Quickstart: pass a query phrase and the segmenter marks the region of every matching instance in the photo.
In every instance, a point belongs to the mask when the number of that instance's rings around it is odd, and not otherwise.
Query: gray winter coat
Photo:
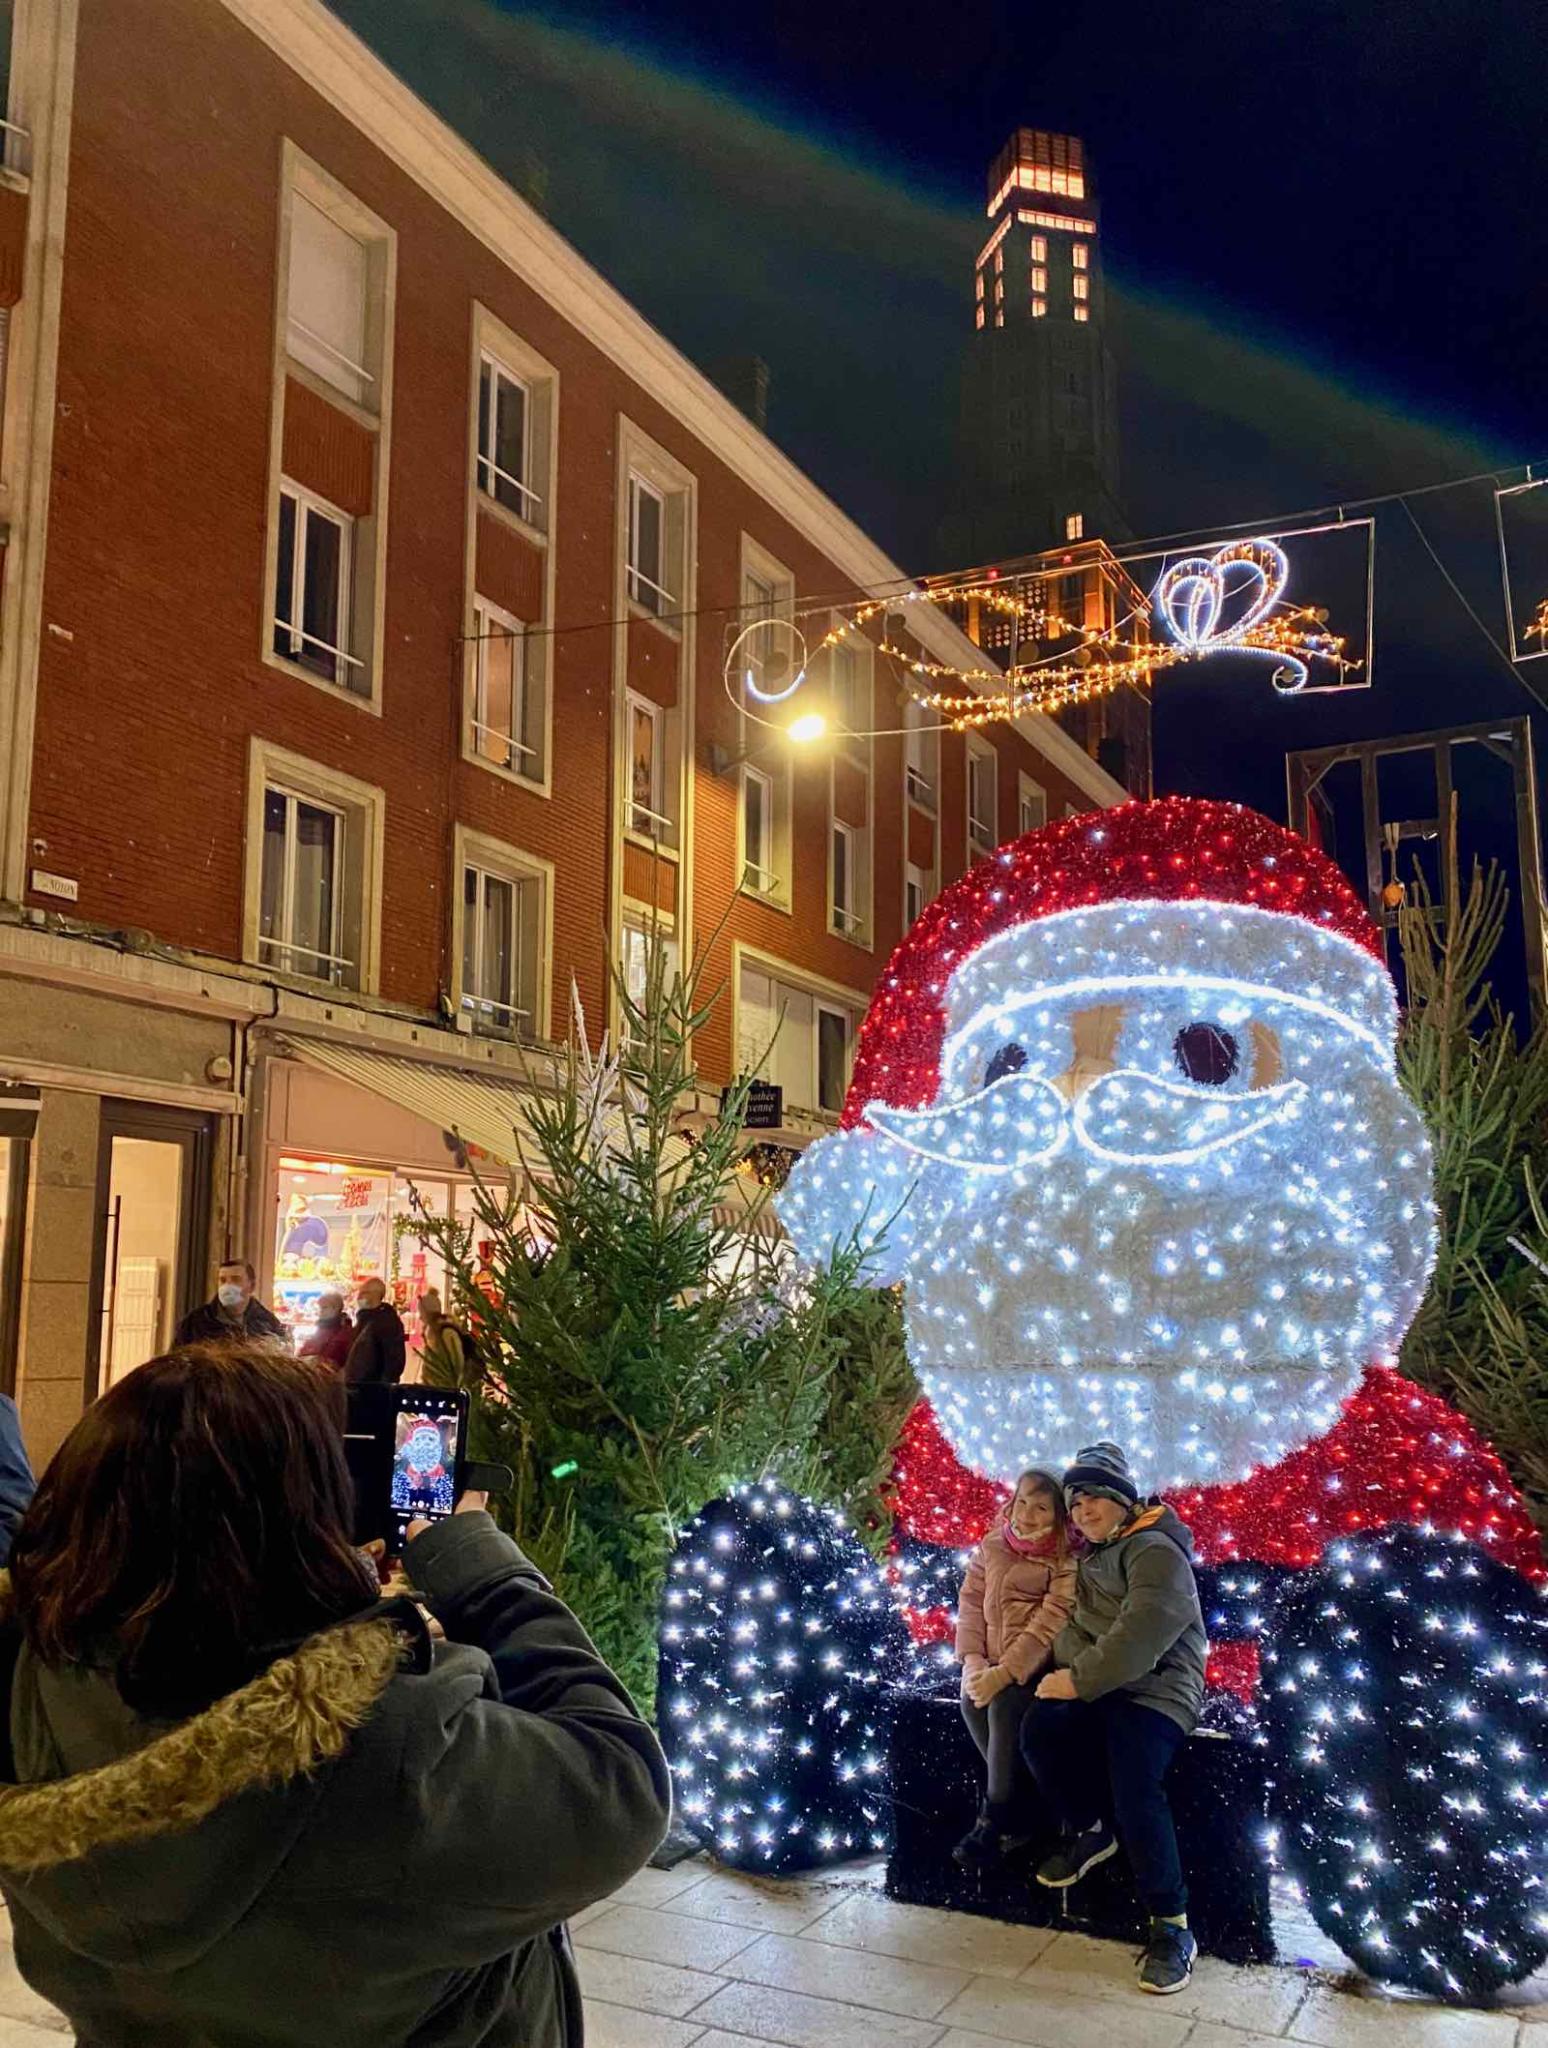
[[[563,1920],[612,1891],[650,1856],[668,1822],[668,1780],[659,1747],[571,1614],[485,1513],[444,1519],[409,1544],[404,1565],[443,1624],[448,1641],[433,1646],[416,1609],[403,1601],[317,1635],[188,1722],[138,1720],[103,1669],[42,1667],[9,1628],[0,1632],[0,1705],[10,1678],[9,1720],[0,1720],[0,1869],[23,1977],[68,2014],[82,2048],[580,2048],[580,1997]]]
[[[1193,1568],[1191,1533],[1170,1507],[1152,1504],[1108,1541],[1087,1550],[1079,1559],[1075,1612],[1053,1645],[1056,1664],[1070,1670],[1079,1699],[1093,1701],[1117,1690],[1167,1716],[1189,1733],[1202,1704],[1207,1645]]]

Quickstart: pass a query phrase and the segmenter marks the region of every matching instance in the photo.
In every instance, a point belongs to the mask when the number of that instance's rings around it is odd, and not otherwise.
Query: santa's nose
[[[1114,1070],[1116,1063],[1115,1050],[1124,1015],[1123,1004],[1108,1004],[1089,1007],[1076,1012],[1072,1022],[1072,1055],[1069,1064],[1052,1079],[1052,1085],[1073,1104],[1095,1081]]]

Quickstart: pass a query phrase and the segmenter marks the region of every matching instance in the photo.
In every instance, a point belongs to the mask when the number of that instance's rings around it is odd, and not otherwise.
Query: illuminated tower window
[[[995,316],[995,324],[997,328],[1003,328],[1004,324],[1004,315],[1003,308],[997,308]]]
[[[983,329],[985,325],[985,308],[983,304],[979,304],[976,309],[976,328]]]
[[[981,302],[985,296],[985,275],[981,269],[975,275],[975,284],[976,298]]]
[[[1075,270],[1082,271],[1089,269],[1089,248],[1083,243],[1076,242],[1072,247],[1072,263]]]
[[[1034,265],[1045,264],[1047,260],[1048,245],[1046,236],[1040,235],[1035,235],[1030,238],[1030,255],[1031,261]]]
[[[1073,280],[1073,288],[1074,296],[1077,301],[1087,300],[1089,296],[1089,277],[1085,275],[1076,275]]]
[[[1084,535],[1084,519],[1082,513],[1074,513],[1067,516],[1065,520],[1065,537],[1067,541],[1077,541],[1082,539]]]
[[[995,255],[995,267],[997,274],[1003,273],[1004,265],[1004,250],[1002,246],[996,248]]]
[[[1077,322],[1085,322],[1089,320],[1089,308],[1086,304],[1077,303],[1074,307],[1074,317]]]
[[[1047,269],[1042,267],[1034,267],[1031,271],[1031,291],[1037,295],[1044,295],[1047,291]]]
[[[1031,318],[1038,319],[1045,317],[1047,312],[1047,299],[1040,297],[1034,297],[1031,302]]]

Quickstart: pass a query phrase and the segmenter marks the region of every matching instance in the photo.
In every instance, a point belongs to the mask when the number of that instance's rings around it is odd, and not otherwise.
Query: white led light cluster
[[[1059,1463],[1099,1436],[1122,1441],[1144,1487],[1237,1480],[1328,1429],[1367,1366],[1391,1357],[1422,1295],[1435,1252],[1427,1139],[1394,1071],[1395,1004],[1385,970],[1351,941],[1275,912],[1197,901],[1111,904],[1053,915],[989,938],[949,978],[939,1090],[918,1110],[868,1104],[865,1124],[808,1148],[778,1202],[780,1215],[802,1255],[818,1261],[853,1233],[876,1242],[869,1271],[876,1282],[905,1281],[909,1354],[954,1450],[974,1470],[1009,1481],[1028,1463]]]
[[[658,1722],[673,1774],[675,1805],[683,1824],[721,1861],[738,1868],[788,1872],[887,1847],[885,1683],[908,1679],[916,1659],[885,1579],[842,1518],[765,1480],[706,1507],[680,1539],[663,1598]]]

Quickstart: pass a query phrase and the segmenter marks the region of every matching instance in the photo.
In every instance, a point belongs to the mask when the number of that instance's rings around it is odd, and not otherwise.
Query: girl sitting
[[[963,1666],[962,1715],[987,1765],[987,1793],[977,1822],[952,1853],[963,1868],[988,1868],[1027,1839],[1016,1829],[1020,1725],[1032,1702],[1038,1677],[1051,1662],[1052,1643],[1074,1609],[1076,1569],[1063,1492],[1054,1474],[1034,1469],[1022,1473],[1010,1502],[984,1538],[968,1570],[959,1597],[955,1655]]]

